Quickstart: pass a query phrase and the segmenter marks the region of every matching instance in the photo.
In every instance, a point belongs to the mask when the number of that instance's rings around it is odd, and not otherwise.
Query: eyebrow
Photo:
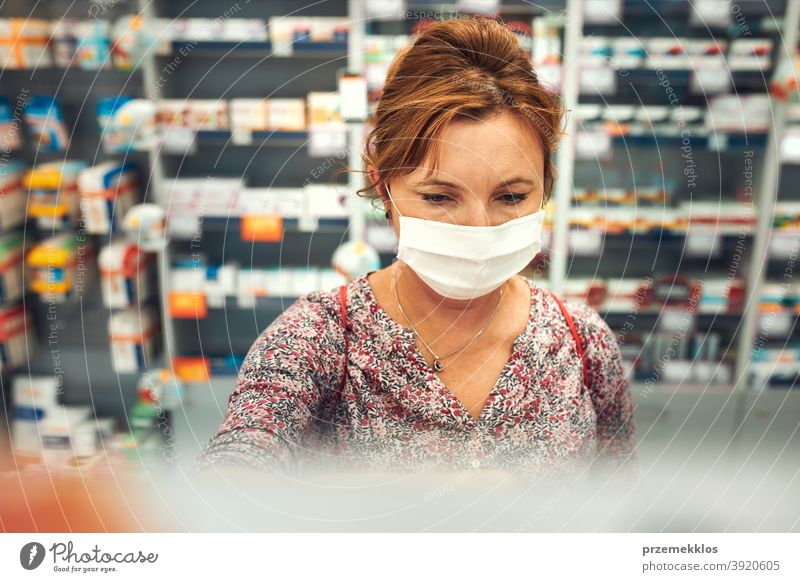
[[[516,176],[500,182],[494,189],[505,187],[512,185],[521,185],[519,184],[534,186],[535,182],[527,178],[520,176]],[[432,178],[419,182],[416,186],[443,186],[456,189],[460,187],[458,184],[444,180]]]

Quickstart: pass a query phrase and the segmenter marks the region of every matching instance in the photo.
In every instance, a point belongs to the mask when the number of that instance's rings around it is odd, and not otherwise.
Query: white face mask
[[[534,213],[494,226],[465,226],[405,216],[400,213],[400,232],[397,258],[406,262],[424,282],[442,296],[457,299],[471,299],[490,293],[526,267],[540,251],[544,213],[544,208]],[[387,188],[387,192],[391,200],[391,194]]]

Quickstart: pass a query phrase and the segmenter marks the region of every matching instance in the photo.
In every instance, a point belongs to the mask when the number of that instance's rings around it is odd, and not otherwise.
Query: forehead
[[[504,112],[482,119],[459,119],[451,122],[443,129],[438,138],[438,156],[433,159],[435,148],[431,147],[422,165],[408,176],[412,180],[441,179],[463,184],[470,187],[477,187],[486,183],[495,183],[503,179],[521,175],[538,183],[543,181],[544,151],[532,125],[510,113]]]

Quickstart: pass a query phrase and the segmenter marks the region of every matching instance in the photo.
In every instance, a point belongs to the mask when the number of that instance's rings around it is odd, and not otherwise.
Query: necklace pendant
[[[444,366],[438,358],[435,358],[433,366],[435,371],[438,372],[442,371]]]

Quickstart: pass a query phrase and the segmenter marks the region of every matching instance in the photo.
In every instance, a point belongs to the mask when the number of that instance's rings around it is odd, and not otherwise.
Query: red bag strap
[[[344,353],[344,372],[339,390],[339,394],[343,393],[347,377],[348,348],[347,327],[346,296],[347,286],[342,284],[339,288],[341,314],[343,325],[345,350]]]
[[[558,305],[562,314],[565,319],[568,326],[576,343],[578,355],[581,359],[584,381],[587,391],[589,387],[588,373],[586,365],[581,337],[578,333],[573,320],[562,301],[553,292],[548,290],[548,291]]]

